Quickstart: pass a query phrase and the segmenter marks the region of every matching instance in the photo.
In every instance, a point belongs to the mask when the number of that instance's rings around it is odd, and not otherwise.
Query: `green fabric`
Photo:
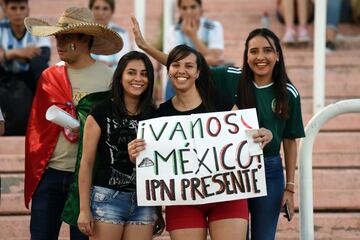
[[[66,201],[62,215],[62,220],[65,222],[74,226],[77,226],[77,221],[80,210],[79,202],[78,179],[79,170],[80,166],[80,162],[82,154],[82,149],[83,129],[87,116],[95,105],[105,100],[109,96],[109,92],[108,91],[104,92],[98,92],[90,94],[86,96],[80,100],[77,106],[77,115],[80,122],[80,130],[79,145],[73,183],[70,186],[67,201]],[[96,169],[96,160],[95,165],[94,169]]]
[[[264,87],[258,88],[254,86],[254,89],[256,101],[256,105],[259,123],[259,127],[263,127],[269,129],[273,135],[273,139],[265,146],[264,151],[264,155],[265,157],[279,154],[281,143],[284,138],[292,139],[301,138],[305,136],[303,124],[301,111],[300,96],[298,92],[294,86],[289,83],[287,87],[288,91],[288,97],[289,107],[288,112],[289,118],[286,120],[280,120],[274,112],[275,106],[275,92],[273,84]]]
[[[215,87],[220,93],[222,96],[226,98],[231,97],[232,104],[236,102],[237,88],[239,80],[240,82],[241,74],[241,69],[237,68],[238,67],[233,67],[222,65],[223,66],[212,67],[210,68],[211,72],[211,76],[213,80]]]

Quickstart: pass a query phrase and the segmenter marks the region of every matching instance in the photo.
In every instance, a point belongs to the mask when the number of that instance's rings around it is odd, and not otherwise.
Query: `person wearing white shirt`
[[[224,39],[223,28],[220,22],[203,17],[202,0],[178,0],[177,5],[180,17],[178,22],[170,29],[166,37],[166,45],[165,52],[167,53],[177,45],[185,44],[195,49],[201,53],[210,66],[216,66],[224,63]],[[167,100],[175,94],[170,81],[167,82],[165,97]]]
[[[4,9],[6,18],[0,21],[0,101],[2,105],[2,110],[7,123],[6,128],[5,135],[24,135],[26,130],[27,122],[38,79],[44,69],[48,67],[48,63],[50,59],[51,45],[49,38],[42,38],[34,36],[27,32],[24,24],[24,20],[29,14],[29,5],[28,0],[4,0]]]
[[[110,21],[114,12],[115,8],[115,0],[89,0],[89,8],[93,13],[96,22],[104,25],[108,27],[118,33],[123,40],[123,46],[122,50],[112,55],[100,55],[92,54],[93,58],[102,62],[109,66],[115,70],[118,62],[123,55],[127,53],[131,50],[131,45],[130,43],[128,31],[122,28],[114,23]]]

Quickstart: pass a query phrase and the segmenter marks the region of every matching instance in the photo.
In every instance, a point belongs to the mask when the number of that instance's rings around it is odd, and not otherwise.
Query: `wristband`
[[[294,186],[295,185],[294,182],[286,182],[286,185],[293,185]]]

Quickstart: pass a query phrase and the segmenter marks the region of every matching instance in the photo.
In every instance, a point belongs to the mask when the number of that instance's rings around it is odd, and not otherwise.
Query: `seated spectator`
[[[332,1],[327,1],[327,18],[326,23],[327,21],[326,34],[326,50],[329,51],[335,51],[335,43],[337,32],[338,25],[340,20],[342,1],[343,0],[330,0]]]
[[[360,0],[353,1],[347,0],[332,0],[327,2],[327,12],[326,43],[326,52],[332,52],[336,50],[336,39],[338,31],[338,26],[340,22],[356,22],[356,19],[353,18],[355,13],[354,3],[357,1],[360,7]]]
[[[185,44],[199,51],[203,55],[210,66],[216,66],[224,63],[224,57],[223,53],[224,47],[224,43],[223,28],[220,22],[208,19],[202,16],[203,11],[202,6],[202,0],[177,0],[177,5],[180,17],[178,21],[169,31],[166,37],[167,44],[164,50],[167,53],[177,45]],[[168,99],[174,95],[174,90],[172,86],[171,81],[167,81],[165,98]]]
[[[203,11],[202,6],[202,0],[178,0],[177,5],[180,17],[177,23],[171,27],[166,39],[168,44],[164,52],[169,52],[174,47],[181,44],[185,44],[194,48],[204,55],[207,62],[210,66],[214,66],[222,64],[224,60],[223,55],[224,43],[223,28],[220,22],[208,19],[202,16]]]
[[[8,17],[0,22],[0,101],[2,104],[2,108],[6,123],[5,135],[24,135],[27,123],[28,115],[30,111],[32,99],[35,91],[37,81],[43,69],[47,68],[50,57],[50,49],[51,47],[49,38],[40,38],[32,36],[27,32],[24,24],[24,20],[29,14],[28,0],[5,0],[5,14]]]
[[[310,41],[307,24],[313,21],[314,15],[314,5],[312,0],[277,0],[277,15],[280,22],[285,24],[286,29],[283,37],[282,42],[286,44],[307,43]],[[296,23],[298,25],[297,30],[295,27]]]
[[[360,0],[351,0],[352,19],[356,24],[359,24],[360,22]]]
[[[115,10],[115,0],[89,0],[89,7],[92,11],[96,22],[104,25],[108,27],[119,34],[123,40],[123,46],[122,50],[115,54],[111,55],[98,55],[92,54],[93,58],[102,62],[111,67],[115,70],[118,62],[123,55],[130,51],[131,47],[128,31],[127,31],[114,23],[110,21]]]
[[[0,19],[1,21],[4,17],[5,19],[4,8],[4,1],[2,0],[0,0]]]

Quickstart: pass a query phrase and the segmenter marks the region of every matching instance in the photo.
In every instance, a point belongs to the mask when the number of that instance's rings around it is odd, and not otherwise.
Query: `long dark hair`
[[[139,107],[140,113],[140,118],[145,119],[151,116],[155,108],[152,97],[154,85],[154,73],[153,66],[149,58],[143,53],[136,51],[131,51],[123,56],[119,61],[116,69],[113,76],[111,91],[111,97],[113,100],[114,112],[114,116],[119,119],[125,116],[129,115],[125,105],[124,96],[124,89],[122,83],[122,76],[125,69],[130,61],[135,60],[139,60],[143,61],[147,72],[148,86],[146,90],[140,97]]]
[[[274,83],[276,103],[275,108],[275,114],[281,119],[287,119],[288,115],[288,102],[287,83],[291,83],[289,78],[286,72],[284,61],[282,48],[281,47],[279,38],[270,30],[265,28],[259,28],[252,31],[248,36],[245,43],[245,48],[243,56],[243,63],[242,76],[240,81],[239,81],[237,93],[237,105],[240,109],[247,108],[251,108],[256,107],[256,101],[254,93],[253,85],[254,79],[254,74],[247,62],[248,60],[248,47],[249,41],[253,38],[257,36],[261,36],[265,38],[269,43],[271,47],[274,51],[278,53],[279,59],[276,63],[273,70],[272,75],[272,80]],[[275,46],[271,43],[270,39],[272,39]]]
[[[188,46],[183,44],[184,45],[179,45],[173,48],[170,52],[168,56],[166,65],[168,72],[170,67],[171,63],[179,61],[193,53],[196,57],[196,62],[197,68],[199,72],[199,77],[196,79],[195,84],[206,110],[211,111],[215,110],[214,97],[215,90],[214,89],[214,85],[211,78],[210,74],[210,70],[208,65],[203,55],[196,50]]]

